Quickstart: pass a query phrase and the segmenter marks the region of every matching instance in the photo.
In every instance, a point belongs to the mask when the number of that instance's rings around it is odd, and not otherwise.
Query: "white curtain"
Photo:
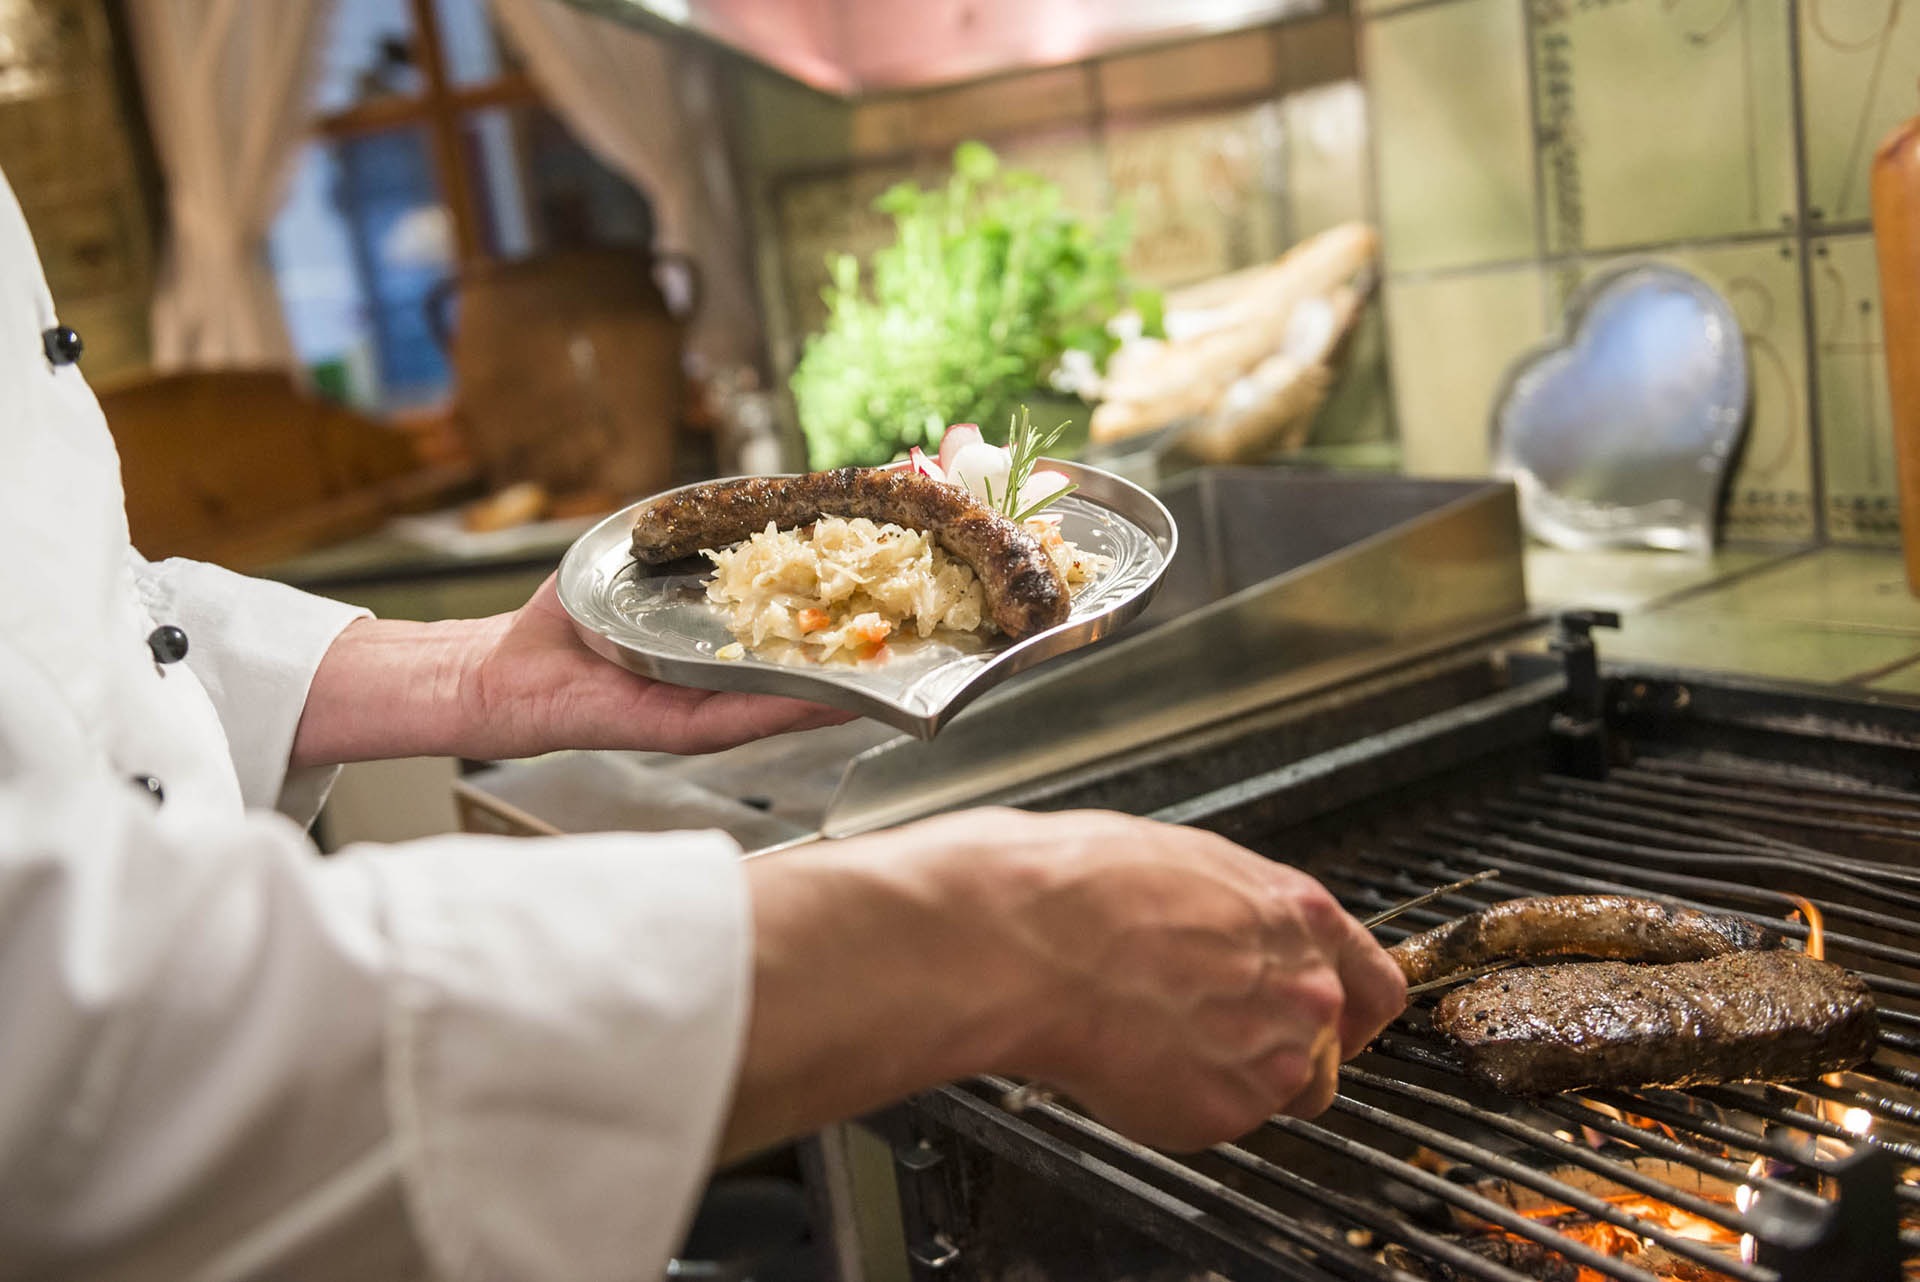
[[[670,47],[649,35],[554,0],[492,0],[497,20],[523,57],[547,104],[602,161],[640,187],[652,202],[660,248],[683,251],[696,260],[703,274],[704,296],[689,339],[689,348],[713,367],[754,362],[761,342],[758,314],[747,266],[750,254],[744,209],[729,169],[710,56],[685,44]]]
[[[266,250],[267,233],[280,204],[285,179],[307,124],[309,93],[333,0],[131,0],[127,8],[145,99],[168,189],[169,234],[153,309],[154,364],[160,369],[290,364],[293,357]]]

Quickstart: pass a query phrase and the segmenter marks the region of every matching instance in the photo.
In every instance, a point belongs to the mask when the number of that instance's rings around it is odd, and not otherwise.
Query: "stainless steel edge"
[[[1203,727],[1475,633],[1490,633],[1527,616],[1520,521],[1513,486],[1491,482],[1446,505],[1179,618],[989,697],[934,742],[894,741],[852,760],[821,825],[832,838],[868,831],[1000,794]]]

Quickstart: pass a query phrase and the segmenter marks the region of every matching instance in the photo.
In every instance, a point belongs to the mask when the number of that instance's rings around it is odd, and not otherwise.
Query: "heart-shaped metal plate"
[[[927,739],[980,693],[1035,664],[1109,636],[1147,608],[1176,550],[1177,530],[1169,512],[1147,491],[1101,470],[1056,459],[1043,463],[1064,473],[1080,488],[1057,503],[1064,536],[1082,548],[1112,559],[1111,569],[1077,593],[1067,622],[1021,641],[984,644],[967,635],[891,641],[879,658],[857,662],[777,661],[753,655],[737,660],[719,660],[714,653],[733,640],[718,609],[705,598],[706,570],[665,574],[634,563],[629,535],[636,515],[652,498],[608,517],[574,543],[560,564],[558,593],[580,636],[596,653],[645,676],[697,688],[788,695],[870,716]]]
[[[1528,533],[1558,547],[1641,546],[1702,552],[1712,547],[1718,501],[1748,415],[1749,385],[1745,337],[1727,300],[1699,278],[1669,265],[1643,262],[1611,272],[1588,283],[1569,304],[1564,336],[1516,361],[1494,406],[1495,471],[1515,481]]]

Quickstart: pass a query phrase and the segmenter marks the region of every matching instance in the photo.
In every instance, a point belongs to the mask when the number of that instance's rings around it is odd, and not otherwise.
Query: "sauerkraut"
[[[781,531],[773,525],[728,549],[705,552],[716,568],[705,592],[724,612],[728,628],[744,647],[758,651],[796,647],[808,658],[854,660],[876,656],[891,638],[909,635],[926,638],[943,629],[965,634],[994,631],[980,582],[969,565],[950,555],[927,532],[861,518],[826,517],[803,529]],[[1071,590],[1104,570],[1105,559],[1078,549],[1060,536],[1057,522],[1038,520],[1029,525],[1061,570]],[[740,652],[724,646],[720,657],[736,657]]]

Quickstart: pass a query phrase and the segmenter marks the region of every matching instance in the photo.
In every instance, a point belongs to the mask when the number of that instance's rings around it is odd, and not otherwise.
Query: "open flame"
[[[1803,920],[1809,929],[1804,950],[1806,955],[1817,960],[1825,960],[1824,937],[1824,920],[1820,910],[1810,901],[1798,895],[1788,894],[1798,907],[1789,915],[1789,920]]]
[[[1806,955],[1817,960],[1825,960],[1823,915],[1816,905],[1802,896],[1788,893],[1797,906],[1788,919],[1804,921],[1808,929],[1804,950]],[[1833,1101],[1812,1099],[1816,1114],[1858,1136],[1864,1136],[1872,1129],[1872,1117],[1863,1109],[1845,1107]],[[1828,1086],[1837,1088],[1843,1085],[1842,1074],[1835,1072],[1823,1076],[1821,1080]]]

